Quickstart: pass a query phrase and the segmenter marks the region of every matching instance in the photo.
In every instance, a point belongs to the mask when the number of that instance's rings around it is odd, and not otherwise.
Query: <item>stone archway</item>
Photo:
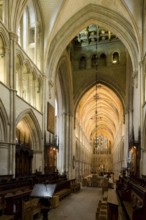
[[[28,109],[20,114],[18,117],[16,121],[16,135],[17,139],[16,150],[21,152],[26,152],[26,154],[30,155],[30,160],[32,159],[31,165],[30,162],[31,161],[27,161],[31,168],[31,172],[33,173],[37,170],[38,171],[43,172],[44,163],[43,152],[42,132],[37,119],[35,115],[31,109]],[[24,153],[24,157],[23,160],[27,159],[26,155]],[[20,169],[19,168],[18,164],[16,164],[16,168]],[[20,174],[20,170],[16,172]],[[23,147],[22,151],[19,149]],[[28,171],[29,170],[25,171],[28,172]]]
[[[57,129],[57,134],[59,138],[59,151],[57,160],[58,162],[58,169],[61,173],[65,171],[67,175],[71,177],[72,169],[72,165],[69,161],[73,160],[72,159],[72,130],[73,126],[72,122],[73,108],[73,91],[72,78],[70,66],[70,63],[67,52],[66,54],[65,52],[59,61],[57,68],[56,79],[55,83],[56,87],[57,88],[55,88],[57,101],[58,109],[58,114],[56,117],[57,127],[63,129]]]
[[[48,73],[48,78],[49,76],[53,83],[54,81],[55,73],[57,65],[58,62],[62,54],[66,47],[75,36],[75,35],[79,33],[82,29],[90,24],[96,24],[102,26],[116,34],[119,39],[123,42],[126,48],[127,48],[131,58],[133,69],[135,71],[137,71],[138,63],[138,47],[137,42],[132,26],[127,21],[124,17],[113,11],[105,8],[101,6],[98,6],[93,4],[89,4],[89,5],[82,9],[70,19],[68,21],[56,35],[52,41],[51,44],[50,48],[48,52],[46,63],[46,73]],[[108,16],[108,21],[107,19]]]
[[[8,118],[8,116],[6,110],[3,105],[3,104],[0,99],[0,171],[1,175],[5,175],[9,173],[9,162],[8,160],[10,148],[9,150],[9,144],[7,140],[8,140],[8,121],[9,123]]]

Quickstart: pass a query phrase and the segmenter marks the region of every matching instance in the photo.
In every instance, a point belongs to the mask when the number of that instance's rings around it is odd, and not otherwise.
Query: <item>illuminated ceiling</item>
[[[117,95],[109,88],[106,86],[102,84],[97,84],[97,88],[96,85],[94,86],[84,94],[79,103],[77,108],[77,112],[76,117],[81,120],[80,121],[82,127],[87,137],[91,140],[97,136],[102,135],[106,136],[113,144],[114,138],[123,119],[123,110],[121,102]]]

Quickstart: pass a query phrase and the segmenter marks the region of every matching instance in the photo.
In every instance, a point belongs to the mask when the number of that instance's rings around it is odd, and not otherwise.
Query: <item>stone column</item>
[[[72,168],[73,170],[72,163],[72,117],[71,115],[64,112],[61,117],[59,121],[59,124],[61,128],[59,132],[59,151],[57,160],[58,166],[59,171],[62,173],[62,172],[66,172],[66,173],[69,179],[70,178],[72,177]]]
[[[8,156],[9,154],[9,147],[8,143],[2,142],[0,142],[0,171],[1,175],[5,175],[9,174],[9,166],[8,168],[9,160]]]
[[[18,73],[18,79],[19,83],[18,81],[19,93],[20,97],[24,96],[23,95],[23,74],[22,76],[23,72],[22,74],[23,66],[23,64],[21,64],[20,69]]]
[[[16,120],[15,116],[16,104],[15,106],[16,96],[16,84],[15,69],[16,47],[17,35],[14,33],[10,32],[9,34],[10,40],[10,45],[9,62],[9,78],[10,96],[10,110],[9,114],[10,118],[10,124],[9,141],[10,145],[9,146],[9,174],[11,174],[15,175],[15,149],[16,133],[16,129],[15,120]]]
[[[6,76],[6,78],[5,82],[8,87],[9,87],[9,54],[10,52],[8,47],[6,48],[5,46],[5,52],[4,57],[5,55],[4,60],[4,71],[6,72],[4,72]]]
[[[68,172],[68,176],[71,180],[72,177],[73,167],[73,153],[72,155],[73,150],[72,147],[73,149],[72,136],[73,138],[72,129],[72,115],[68,114],[67,117],[67,141],[66,153],[67,163],[66,161]]]
[[[58,123],[60,128],[62,128],[58,131],[59,139],[59,151],[57,159],[57,166],[59,170],[60,173],[64,173],[66,170],[66,161],[65,148],[66,150],[65,135],[66,131],[65,126],[65,113],[62,113],[62,115],[59,115],[58,118]]]
[[[68,123],[67,119],[68,119],[67,113],[64,113],[63,117],[64,131],[63,136],[64,134],[64,170],[66,171],[67,177],[68,175],[68,148],[67,144],[68,146],[68,140],[67,142],[68,136],[68,132],[67,128],[68,130],[67,123],[68,125],[67,121]]]
[[[141,125],[140,136],[141,140],[140,141],[140,145],[139,154],[141,155],[140,160],[140,175],[145,175],[145,162],[146,154],[145,137],[145,130],[146,124],[145,126],[146,120],[145,121],[146,105],[146,84],[145,86],[146,80],[146,53],[143,57],[141,62],[140,63],[140,84],[141,82],[140,91],[141,102],[140,104],[141,110],[140,108],[141,116]]]
[[[34,61],[38,67],[38,68],[42,70],[42,65],[41,67],[42,63],[41,61],[43,54],[43,52],[41,55],[41,37],[42,37],[40,25],[38,22],[35,27],[35,46],[36,44],[35,48]]]

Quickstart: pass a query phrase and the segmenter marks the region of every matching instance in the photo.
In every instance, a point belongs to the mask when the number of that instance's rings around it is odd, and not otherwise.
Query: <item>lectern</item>
[[[30,197],[38,198],[40,199],[41,207],[42,205],[43,220],[48,220],[48,213],[50,206],[50,198],[52,198],[56,187],[56,184],[35,184],[35,185],[31,193]]]

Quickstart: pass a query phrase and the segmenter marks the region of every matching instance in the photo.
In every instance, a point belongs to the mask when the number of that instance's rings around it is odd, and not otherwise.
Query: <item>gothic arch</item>
[[[38,121],[33,111],[31,110],[33,109],[28,109],[24,111],[17,117],[16,122],[16,128],[18,124],[18,123],[22,121],[24,126],[26,126],[26,130],[27,128],[30,134],[32,145],[32,149],[35,150],[43,150],[41,149],[42,145],[41,141],[42,139],[42,134],[40,126]]]
[[[11,19],[13,23],[13,25],[11,22],[11,26],[13,30],[17,32],[17,29],[23,13],[26,8],[28,4],[29,0],[21,0],[21,3],[20,4],[16,4],[16,7],[14,9],[13,15],[14,13],[13,19]],[[35,19],[38,21],[42,23],[41,19],[41,15],[37,2],[34,0],[30,1],[32,2],[35,12],[37,18]]]
[[[8,125],[9,121],[8,120],[8,116],[5,108],[4,107],[4,106],[1,100],[0,101],[0,141],[5,141],[7,140],[8,132]]]
[[[59,61],[57,68],[57,72],[59,75],[60,82],[62,90],[63,104],[64,111],[66,111],[72,114],[72,105],[71,101],[72,99],[68,97],[71,97],[72,95],[72,87],[73,89],[72,81],[71,70],[70,66],[70,62],[66,53],[65,52]],[[68,81],[68,85],[67,83]]]
[[[24,57],[21,51],[20,50],[16,50],[16,55],[19,60],[21,65],[23,65],[25,57],[24,59]]]
[[[69,160],[71,160],[72,156],[71,145],[72,147],[72,122],[71,122],[73,111],[73,102],[72,104],[73,96],[73,90],[71,69],[70,67],[70,63],[67,52],[63,54],[63,55],[59,61],[57,68],[55,81],[56,91],[56,96],[58,103],[57,102],[58,110],[59,110],[56,119],[56,129],[57,135],[59,138],[59,145],[60,149],[57,158],[58,168],[61,173],[65,171],[68,173],[71,167],[70,168]],[[59,127],[63,129],[58,129]]]
[[[5,48],[7,48],[9,44],[9,39],[8,32],[6,32],[4,28],[1,26],[0,27],[0,37],[1,37]]]
[[[70,42],[75,36],[81,30],[87,26],[92,23],[105,27],[105,28],[110,30],[117,35],[119,39],[123,42],[126,47],[127,48],[130,55],[133,67],[133,70],[137,70],[138,64],[138,47],[135,35],[132,27],[130,23],[128,23],[126,19],[117,13],[113,11],[98,5],[90,4],[89,4],[82,9],[71,18],[68,21],[61,29],[56,35],[51,43],[50,49],[48,51],[45,67],[46,74],[47,73],[51,75],[47,76],[53,81],[54,81],[55,72],[56,70],[57,64],[64,50]],[[108,19],[107,21],[107,17],[108,15]]]
[[[97,83],[100,83],[110,88],[119,98],[123,107],[123,111],[125,114],[125,106],[124,95],[121,90],[117,87],[117,85],[112,83],[101,80],[98,80]],[[76,97],[74,97],[75,102],[74,103],[74,113],[75,113],[77,106],[82,96],[91,88],[96,84],[95,80],[93,80],[93,81],[89,83],[88,81],[85,85],[84,83],[84,89],[83,87],[79,89],[81,90],[79,91],[78,92],[78,96]],[[124,113],[123,116],[125,115]]]

